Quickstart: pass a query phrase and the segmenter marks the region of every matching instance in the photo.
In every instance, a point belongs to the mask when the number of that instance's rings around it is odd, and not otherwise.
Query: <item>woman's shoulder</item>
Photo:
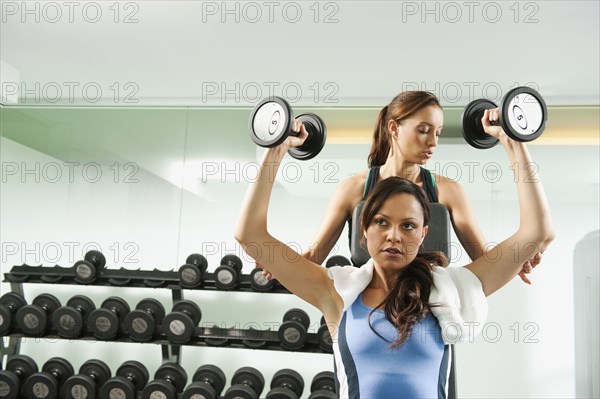
[[[435,181],[438,194],[438,198],[440,203],[454,202],[457,200],[463,201],[464,197],[464,189],[459,180],[455,180],[439,174],[435,174],[432,172]]]
[[[347,178],[340,183],[338,190],[342,190],[345,194],[352,198],[357,197],[363,198],[362,196],[367,177],[368,172],[369,171],[365,170]]]

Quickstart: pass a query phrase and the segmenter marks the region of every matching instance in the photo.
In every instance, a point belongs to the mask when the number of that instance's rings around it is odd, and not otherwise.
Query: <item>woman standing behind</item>
[[[353,225],[351,218],[354,210],[358,203],[365,198],[376,183],[392,176],[401,177],[416,184],[424,190],[431,204],[438,202],[446,206],[456,235],[472,261],[484,255],[489,248],[462,185],[458,182],[441,175],[434,175],[423,167],[433,156],[444,124],[442,108],[438,100],[432,93],[423,91],[409,91],[400,93],[386,106],[380,111],[374,133],[368,161],[369,169],[347,179],[341,182],[329,202],[320,226],[308,250],[302,255],[315,263],[322,264],[337,242],[344,228],[345,223],[349,222],[350,236]],[[530,260],[524,263],[519,275],[524,282],[530,284],[527,274],[539,263],[542,254],[538,253]]]

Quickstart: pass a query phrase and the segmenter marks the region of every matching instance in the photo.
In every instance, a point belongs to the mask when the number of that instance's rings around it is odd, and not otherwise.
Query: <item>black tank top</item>
[[[437,203],[438,199],[434,176],[432,175],[430,171],[420,166],[420,175],[424,186],[422,187],[428,198],[430,203]],[[362,202],[364,201],[377,182],[379,175],[380,166],[374,166],[369,169],[363,192]],[[349,240],[353,239],[352,238],[353,221],[351,217],[348,221],[349,233]]]

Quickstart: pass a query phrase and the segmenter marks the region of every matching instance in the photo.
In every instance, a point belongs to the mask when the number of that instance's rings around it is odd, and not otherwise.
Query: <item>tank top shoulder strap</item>
[[[373,188],[377,182],[379,176],[379,172],[380,166],[373,166],[375,167],[371,167],[368,173],[363,192],[363,196],[362,199],[364,200]]]
[[[423,188],[431,204],[432,203],[437,203],[438,199],[436,186],[435,179],[432,173],[428,170],[422,167],[420,167],[421,178],[423,183]]]

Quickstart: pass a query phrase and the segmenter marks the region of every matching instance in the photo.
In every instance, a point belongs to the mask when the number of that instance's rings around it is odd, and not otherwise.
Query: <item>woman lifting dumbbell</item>
[[[442,108],[437,98],[431,93],[423,91],[407,91],[399,94],[380,111],[374,132],[372,144],[368,160],[369,169],[347,179],[341,182],[329,202],[320,226],[307,250],[302,255],[308,259],[319,264],[323,263],[339,239],[347,221],[351,231],[353,225],[352,216],[358,203],[365,199],[374,184],[392,176],[399,176],[420,186],[426,193],[430,203],[438,202],[444,205],[448,210],[453,227],[460,242],[472,261],[484,255],[490,248],[478,224],[467,196],[460,183],[441,175],[435,175],[423,167],[434,154],[444,124]],[[524,262],[519,275],[526,284],[532,283],[526,275],[541,261],[541,252]],[[479,148],[486,148],[495,145],[498,140],[482,133],[485,138],[473,137],[465,137],[470,144]],[[471,112],[483,111],[482,107],[495,108],[495,104],[486,100],[476,100],[466,107]],[[353,261],[357,266],[367,261],[358,254],[353,253]],[[509,102],[509,92],[502,103]],[[272,278],[265,272],[266,278]]]
[[[361,230],[367,242],[370,260],[359,268],[338,266],[327,269],[297,253],[269,233],[267,223],[268,205],[277,169],[289,148],[301,146],[309,133],[299,121],[294,121],[293,130],[300,135],[287,137],[280,145],[265,150],[258,179],[250,185],[242,207],[235,236],[246,252],[290,291],[319,309],[327,321],[334,344],[334,356],[341,397],[356,396],[359,392],[361,397],[437,397],[441,381],[445,380],[449,355],[448,344],[470,340],[483,326],[487,312],[486,297],[498,290],[518,274],[525,262],[546,248],[554,237],[549,208],[536,170],[530,170],[531,158],[525,144],[509,138],[502,128],[490,123],[498,119],[498,109],[484,111],[482,125],[486,133],[498,139],[506,150],[511,163],[522,170],[515,170],[521,221],[517,230],[484,255],[463,267],[444,268],[445,258],[430,254],[418,254],[418,249],[428,231],[429,205],[423,190],[413,182],[397,177],[382,179],[373,189],[367,198],[361,216]],[[433,136],[441,124],[438,119],[429,127],[428,134]],[[526,182],[517,177],[533,173],[533,178]],[[398,131],[397,122],[389,122],[390,130]],[[402,147],[392,142],[394,151],[401,151]]]

